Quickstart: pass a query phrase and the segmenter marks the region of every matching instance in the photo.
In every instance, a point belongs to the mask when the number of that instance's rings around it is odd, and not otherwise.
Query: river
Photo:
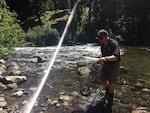
[[[82,56],[96,57],[100,54],[99,47],[92,44],[86,44],[88,45],[68,46],[63,46],[60,51],[54,64],[53,69],[50,74],[40,95],[31,113],[89,113],[89,111],[89,109],[97,107],[97,104],[101,98],[101,95],[97,95],[98,90],[104,94],[103,87],[99,83],[95,81],[91,81],[90,89],[92,93],[88,96],[84,96],[80,94],[80,87],[79,83],[80,81],[77,76],[77,62],[84,61],[93,67],[98,70],[94,72],[91,76],[99,77],[99,69],[102,66],[98,66],[93,62],[89,61]],[[150,47],[129,47],[121,46],[121,72],[116,85],[116,91],[113,108],[114,113],[130,113],[136,111],[144,113],[150,113],[150,97],[149,99],[150,91]],[[8,101],[8,105],[18,105],[20,109],[29,99],[33,94],[37,87],[44,73],[43,73],[47,68],[48,63],[56,47],[48,47],[42,48],[29,47],[25,48],[17,48],[14,54],[14,58],[12,60],[15,64],[16,68],[20,69],[24,75],[26,75],[28,78],[27,82],[20,85],[17,89],[23,88],[27,93],[23,96],[18,98],[14,97],[9,97],[13,91],[1,91],[1,93],[4,93],[6,98]],[[100,113],[95,108],[91,113]],[[34,58],[40,58],[41,61],[38,61]]]

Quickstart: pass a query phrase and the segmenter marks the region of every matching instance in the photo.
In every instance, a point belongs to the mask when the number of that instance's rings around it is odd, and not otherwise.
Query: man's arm
[[[109,55],[111,56],[100,57],[98,62],[100,63],[110,61],[114,61],[118,60],[118,57],[114,55]]]

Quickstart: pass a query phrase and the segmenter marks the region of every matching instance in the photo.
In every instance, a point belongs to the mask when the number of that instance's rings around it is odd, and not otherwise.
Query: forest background
[[[116,39],[121,43],[127,45],[145,46],[149,46],[150,44],[150,0],[89,0],[81,0],[79,4],[72,22],[66,37],[63,44],[72,45],[77,44],[81,44],[93,42],[97,42],[96,37],[95,39],[97,30],[103,28],[109,30],[110,36]],[[20,46],[47,46],[56,45],[64,29],[67,20],[70,14],[70,12],[74,5],[78,1],[74,0],[0,0],[0,58],[8,59],[8,52],[15,47]]]

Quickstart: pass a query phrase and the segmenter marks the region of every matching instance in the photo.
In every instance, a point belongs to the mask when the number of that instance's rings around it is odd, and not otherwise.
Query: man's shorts
[[[116,83],[117,82],[117,78],[119,74],[120,62],[116,62],[114,63],[104,63],[101,70],[101,80],[102,82],[107,81],[109,81],[111,83]]]

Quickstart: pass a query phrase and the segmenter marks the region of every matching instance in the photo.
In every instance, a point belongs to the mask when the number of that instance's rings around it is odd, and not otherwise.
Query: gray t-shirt
[[[116,61],[109,61],[106,63],[113,63],[117,62],[121,60],[120,57],[120,52],[119,48],[118,43],[117,41],[111,38],[109,38],[108,44],[106,47],[103,43],[101,46],[101,50],[102,54],[103,57],[107,56],[114,55],[118,57],[118,60]]]

